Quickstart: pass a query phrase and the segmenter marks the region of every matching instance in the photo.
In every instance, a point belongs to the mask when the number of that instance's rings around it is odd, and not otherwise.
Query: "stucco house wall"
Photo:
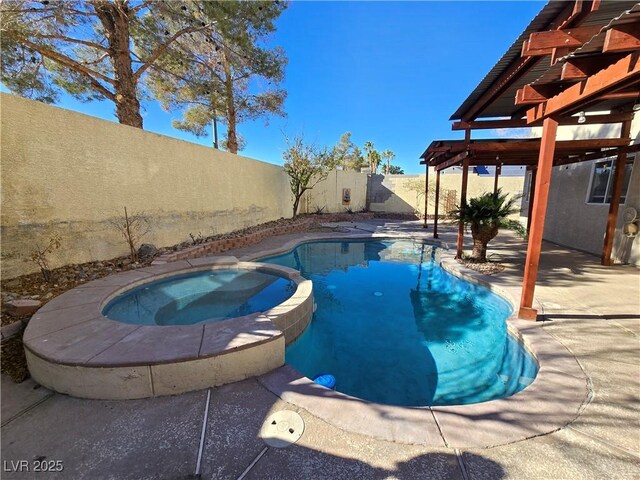
[[[544,239],[562,245],[582,250],[597,255],[601,255],[609,208],[609,204],[596,204],[586,203],[595,161],[591,161],[553,168],[544,231]],[[625,203],[620,205],[614,241],[613,258],[618,262],[640,265],[640,237],[628,238],[622,234],[623,224],[622,213],[626,207],[632,207],[640,211],[640,156],[635,154],[631,179]],[[604,137],[620,137],[620,125],[592,125],[594,126],[558,127],[557,140],[563,140]],[[631,134],[636,143],[640,142],[640,115],[636,114],[632,123]]]

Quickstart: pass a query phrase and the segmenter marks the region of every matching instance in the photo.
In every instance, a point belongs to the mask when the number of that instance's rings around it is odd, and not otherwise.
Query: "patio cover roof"
[[[537,165],[541,139],[536,137],[528,139],[493,139],[471,140],[468,143],[464,140],[439,140],[433,141],[421,156],[421,164],[427,164],[439,171],[461,164],[467,158],[470,166],[487,165]],[[628,140],[621,138],[569,140],[556,142],[556,153],[554,159],[554,166],[615,156],[622,150],[629,152],[639,150],[639,145],[628,146]]]
[[[586,78],[576,74],[575,65],[586,65],[595,70],[603,67],[603,50],[605,38],[611,27],[637,22],[640,11],[640,6],[636,1],[582,2],[578,10],[574,2],[551,1],[546,5],[480,83],[449,119],[462,121],[454,123],[454,129],[468,128],[468,123],[487,118],[513,120],[510,124],[494,126],[488,125],[483,128],[499,128],[503,126],[528,126],[524,118],[532,100],[539,102],[562,91],[569,86]],[[587,112],[618,109],[638,97],[638,84],[632,84],[604,98],[583,110]],[[606,51],[608,61],[622,56],[625,49]],[[566,48],[552,47],[553,40],[562,39],[561,45],[571,45]],[[542,93],[537,97],[532,99],[530,93]],[[569,119],[567,123],[576,123]]]
[[[533,302],[553,166],[606,157],[615,156],[614,179],[601,260],[603,265],[611,265],[613,261],[611,256],[627,155],[630,151],[639,151],[638,145],[629,146],[631,123],[636,105],[640,102],[640,2],[575,0],[571,2],[552,1],[546,5],[484,79],[452,116],[454,130],[465,130],[465,140],[434,141],[421,156],[428,177],[430,165],[436,168],[434,237],[437,238],[439,183],[441,170],[462,163],[461,208],[465,208],[469,166],[497,164],[493,192],[498,190],[499,169],[502,164],[531,165],[531,185],[527,228],[529,235],[518,318],[534,320],[538,317]],[[575,124],[600,124],[621,123],[620,138],[609,138],[561,141],[556,140],[558,125]],[[542,125],[542,136],[538,139],[471,140],[471,130],[524,127]],[[456,258],[462,258],[463,248],[464,222],[459,221]],[[425,213],[427,209],[428,180],[425,184]]]

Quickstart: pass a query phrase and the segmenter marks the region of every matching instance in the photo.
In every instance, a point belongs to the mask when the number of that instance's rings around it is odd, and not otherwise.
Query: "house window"
[[[615,168],[613,159],[595,162],[593,169],[587,202],[597,204],[606,204],[610,203],[612,195]],[[633,157],[628,157],[625,166],[625,170],[620,200],[621,205],[625,202],[628,188],[630,182],[633,164]]]

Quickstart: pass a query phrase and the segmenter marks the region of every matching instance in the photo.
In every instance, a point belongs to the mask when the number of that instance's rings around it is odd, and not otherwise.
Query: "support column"
[[[535,186],[537,174],[537,167],[532,165],[531,170],[531,181],[529,191],[529,198],[527,220],[527,234],[529,234],[531,227],[531,221],[533,210],[533,205],[535,197]]]
[[[613,185],[612,197],[610,203],[602,254],[600,263],[604,266],[611,266],[613,262],[611,257],[612,251],[618,212],[619,208],[627,156],[625,151],[620,151],[617,156],[615,163],[615,173]],[[621,138],[629,138],[630,134],[631,122],[628,120],[621,123]]]
[[[501,173],[501,165],[499,164],[495,166],[497,167],[496,168],[494,180],[494,187],[493,191],[494,195],[497,193],[498,187],[498,180],[499,176]]]
[[[427,221],[428,199],[428,191],[429,183],[428,179],[429,171],[429,166],[427,162],[425,162],[425,190],[424,197],[425,195],[424,202],[424,221],[423,228],[428,228]]]
[[[536,320],[537,312],[533,307],[534,292],[537,278],[548,196],[554,157],[558,122],[550,117],[543,120],[543,127],[535,187],[536,194],[534,198],[530,232],[528,242],[519,313],[517,317],[528,320]]]
[[[463,161],[462,183],[461,188],[461,199],[460,208],[464,209],[466,205],[466,198],[468,177],[469,161],[468,155]],[[458,230],[457,245],[457,249],[456,258],[458,259],[462,258],[463,247],[464,227],[464,223],[459,221]]]
[[[435,204],[434,206],[435,210],[434,215],[433,238],[438,238],[437,228],[438,226],[439,204],[440,184],[440,173],[439,169],[436,174],[435,197]]]

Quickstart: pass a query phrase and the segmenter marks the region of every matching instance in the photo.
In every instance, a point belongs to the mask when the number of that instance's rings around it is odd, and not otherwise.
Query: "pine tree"
[[[187,35],[178,40],[158,64],[154,67],[150,76],[150,88],[166,110],[182,110],[182,118],[174,120],[174,127],[202,136],[208,135],[208,126],[219,118],[227,127],[227,137],[223,143],[230,152],[235,153],[242,148],[242,141],[237,132],[237,124],[269,114],[284,115],[282,108],[287,93],[277,86],[283,79],[286,56],[281,48],[268,49],[263,46],[269,33],[275,30],[275,21],[285,8],[285,4],[281,2],[200,2],[200,14],[215,20],[216,30],[205,31]]]
[[[363,157],[361,151],[351,139],[351,132],[345,132],[333,148],[331,153],[337,165],[341,165],[344,170],[352,170],[360,172],[361,168],[367,166],[367,163]]]

